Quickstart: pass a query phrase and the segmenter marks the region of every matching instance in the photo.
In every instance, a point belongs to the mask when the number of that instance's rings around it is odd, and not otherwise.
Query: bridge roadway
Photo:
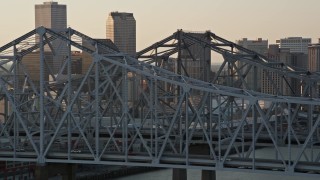
[[[265,57],[240,47],[209,32],[207,34],[213,41],[208,42],[191,34],[180,31],[137,54],[146,57],[144,53],[159,46],[175,48],[162,54],[152,54],[151,64],[143,62],[120,52],[108,45],[87,36],[71,28],[60,31],[39,27],[0,48],[0,85],[2,121],[0,125],[0,161],[26,161],[44,165],[53,163],[78,164],[97,164],[166,167],[177,169],[194,168],[203,170],[203,176],[214,177],[214,170],[229,170],[251,172],[277,173],[287,175],[320,176],[320,117],[319,113],[320,101],[314,91],[320,77],[317,73],[306,72],[284,64],[276,66]],[[224,61],[220,67],[228,66],[228,76],[221,80],[222,74],[221,68],[214,77],[212,83],[191,78],[181,72],[185,68],[182,62],[181,49],[197,44],[223,55]],[[287,96],[272,79],[270,83],[277,90],[277,95],[260,93],[249,89],[244,78],[251,68],[260,69],[265,72],[278,74],[287,81],[296,79],[304,85],[304,92],[298,96]],[[56,75],[51,66],[50,55],[43,50],[46,45],[51,51],[51,56],[56,56],[56,52],[51,43],[58,38],[69,45],[68,53],[61,65],[61,69]],[[90,58],[85,60],[88,65],[82,74],[72,73],[72,57],[71,48],[76,48]],[[177,66],[179,72],[175,73],[161,66],[159,59],[167,57],[168,54],[178,53]],[[256,154],[259,148],[273,147],[274,155],[266,157]],[[240,61],[250,68],[245,72],[240,71],[235,62]],[[181,170],[173,173],[182,180],[185,173]],[[39,36],[39,42],[33,43],[34,34]],[[246,55],[238,55],[234,50],[244,51]],[[40,64],[39,69],[32,69],[34,64]],[[166,44],[170,39],[175,43],[170,45]],[[291,86],[282,89],[293,89]]]
[[[237,157],[237,155],[246,153],[252,144],[251,140],[252,136],[252,132],[245,132],[242,137],[245,138],[233,143],[234,148],[233,150],[225,161],[224,168],[228,168],[244,170],[251,170],[253,168],[265,171],[274,171],[278,172],[285,171],[282,160],[273,160],[262,158],[254,158],[254,168],[253,165],[252,158]],[[85,144],[73,144],[73,148],[70,152],[66,152],[68,139],[66,134],[60,136],[59,142],[54,143],[47,155],[47,163],[64,163],[67,158],[72,163],[92,164],[95,160],[95,156],[89,150],[84,148]],[[115,147],[109,147],[99,158],[104,164],[111,165],[145,166],[145,164],[153,164],[153,157],[150,157],[148,153],[141,151],[142,143],[132,145],[137,147],[135,148],[131,148],[127,155],[116,151]],[[37,156],[28,142],[22,142],[23,146],[21,146],[14,152],[6,147],[1,149],[0,156],[3,158],[15,157],[16,160],[31,161],[36,162]],[[213,170],[218,166],[218,162],[209,155],[200,155],[194,152],[194,154],[190,153],[188,159],[188,166],[205,170]],[[170,167],[172,168],[183,167],[186,160],[184,155],[171,155],[170,150],[161,157],[158,167]],[[273,144],[268,137],[268,132],[265,131],[260,134],[256,144],[257,149],[272,148]],[[318,172],[317,162],[303,162],[302,160],[296,168],[296,172]],[[218,133],[214,133],[212,139],[212,144],[216,154],[223,154],[227,151],[229,140],[225,139],[226,143],[221,147],[215,147],[215,145],[219,144],[218,137],[219,137]],[[206,142],[203,136],[203,133],[199,131],[195,132],[190,142],[190,148],[198,145],[202,148],[209,148],[207,147],[202,147]],[[140,132],[144,140],[149,144],[155,137],[151,137],[150,128],[142,128]],[[101,129],[99,132],[99,139],[100,143],[106,142],[111,138],[109,133],[105,130]],[[115,141],[119,143],[118,145],[121,146],[122,136],[121,130],[117,130],[113,135]],[[75,130],[71,136],[71,142],[76,143],[80,133]],[[33,136],[33,140],[39,142],[39,132]],[[292,149],[298,149],[300,145],[292,144]],[[227,128],[221,129],[222,134],[226,134]],[[22,130],[19,134],[23,138],[25,135]],[[169,138],[173,140],[177,137],[172,136]],[[166,134],[157,134],[160,136],[164,136]],[[282,147],[286,148],[285,142]],[[300,137],[301,140],[306,138],[304,137]],[[99,149],[100,153],[103,149]],[[288,159],[285,163],[289,163]],[[128,141],[130,143],[130,137]]]

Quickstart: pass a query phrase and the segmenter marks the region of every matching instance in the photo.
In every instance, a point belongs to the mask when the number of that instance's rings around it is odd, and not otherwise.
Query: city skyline
[[[320,67],[320,48],[319,35],[316,21],[308,19],[315,17],[319,3],[310,4],[291,0],[259,2],[251,0],[238,1],[234,0],[199,0],[149,2],[145,0],[115,0],[92,2],[81,0],[36,0],[17,4],[16,0],[14,6],[9,2],[3,3],[7,16],[3,14],[2,29],[0,33],[1,60],[0,83],[0,179],[81,179],[107,178],[146,171],[145,166],[152,170],[161,166],[171,170],[170,174],[158,175],[152,172],[154,177],[179,180],[192,179],[187,173],[188,169],[201,171],[201,180],[229,178],[248,179],[254,173],[254,179],[264,180],[262,173],[270,178],[286,180],[296,176],[305,179],[320,178],[320,92],[320,70],[308,71],[305,67]],[[112,25],[118,24],[107,17],[111,13],[125,12],[118,26],[105,26],[108,21]],[[54,4],[68,7],[58,13]],[[42,6],[46,11],[37,11],[37,3]],[[62,26],[50,26],[59,22],[64,22]],[[134,40],[134,48],[126,49],[131,46],[130,40]],[[221,171],[227,171],[228,175],[221,175]],[[311,37],[314,44],[308,47]],[[283,39],[287,37],[304,37],[300,38]],[[149,179],[142,174],[140,179]],[[32,30],[41,23],[42,27]],[[116,31],[108,33],[111,28]],[[111,36],[117,33],[116,39]],[[238,172],[247,175],[242,177]],[[127,25],[125,19],[131,21]]]
[[[195,2],[191,0],[180,1],[176,1],[168,3],[158,2],[152,2],[145,0],[141,0],[138,2],[133,2],[129,0],[121,0],[90,3],[86,1],[57,0],[58,3],[67,5],[68,17],[68,26],[78,30],[92,37],[99,38],[105,38],[105,25],[108,14],[114,11],[133,13],[137,22],[137,51],[138,51],[170,35],[178,29],[194,31],[204,31],[209,30],[229,40],[234,42],[245,37],[249,39],[256,39],[260,37],[269,40],[269,44],[274,44],[277,39],[288,37],[301,37],[312,38],[312,43],[317,43],[320,36],[316,29],[320,26],[309,20],[317,16],[317,8],[320,4],[320,1],[312,0],[306,2],[295,0],[284,0],[280,2],[275,0],[260,2],[252,0],[247,0],[243,2],[238,2],[234,0],[225,1],[221,0],[214,1],[204,0]],[[2,21],[2,27],[6,29],[1,31],[0,38],[0,46],[4,45],[34,28],[34,5],[43,3],[43,0],[25,1],[14,0],[2,2],[4,8],[0,13],[4,17]]]

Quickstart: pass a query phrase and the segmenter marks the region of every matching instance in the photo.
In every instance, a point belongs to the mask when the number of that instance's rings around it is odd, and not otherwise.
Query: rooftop
[[[133,13],[122,12],[114,11],[116,12],[112,12],[108,15],[115,16],[124,16],[133,17]]]
[[[47,2],[42,3],[45,5],[58,5],[58,2],[49,1]]]

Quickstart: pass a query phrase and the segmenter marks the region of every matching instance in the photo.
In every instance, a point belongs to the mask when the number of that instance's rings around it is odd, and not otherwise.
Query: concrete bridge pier
[[[199,155],[209,155],[210,153],[210,149],[208,145],[206,144],[199,144],[197,145],[191,145],[189,146],[189,150],[190,154]],[[202,170],[201,175],[201,180],[216,180],[216,171],[214,170]]]
[[[216,180],[216,171],[212,170],[202,170],[201,179],[202,180]]]
[[[172,170],[172,180],[180,180],[185,179],[183,180],[187,179],[187,169],[179,169],[175,168],[173,169]]]
[[[40,180],[49,179],[50,177],[61,176],[63,180],[75,180],[76,178],[76,164],[69,164],[51,163],[43,166],[37,166],[35,170],[35,180]]]
[[[172,174],[172,180],[186,180],[187,178],[187,169],[180,169],[174,168]]]
[[[187,180],[187,170],[185,169],[180,169],[174,168],[173,171],[172,176],[172,180]],[[202,170],[201,175],[201,180],[216,180],[216,172],[212,170]]]
[[[199,155],[209,155],[210,151],[209,146],[206,144],[202,144],[198,145],[190,145],[189,148],[189,152],[190,154]],[[175,169],[174,167],[172,175],[172,180],[186,180],[187,178],[187,170],[185,169]],[[201,180],[216,180],[216,171],[212,170],[202,170],[201,175]]]

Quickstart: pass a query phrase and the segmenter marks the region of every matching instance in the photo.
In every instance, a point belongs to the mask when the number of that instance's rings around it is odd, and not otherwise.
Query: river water
[[[242,172],[224,171],[217,171],[216,176],[218,180],[320,180],[320,174],[318,177],[300,176],[288,176],[273,174],[270,171],[269,174],[253,173]],[[161,170],[139,174],[118,178],[115,180],[172,180],[172,169],[165,169]],[[271,158],[275,156],[275,150],[272,148],[261,149],[256,151],[256,157],[259,158],[267,157]],[[188,180],[197,180],[201,179],[201,170],[193,169],[188,169],[187,174]],[[288,153],[286,148],[280,148],[280,150],[285,159],[287,159]],[[297,153],[298,149],[292,148],[292,155],[294,158]],[[319,150],[315,152],[316,154],[320,153]],[[300,159],[304,161],[304,158]]]
[[[237,172],[221,171],[217,171],[216,178],[217,176],[217,180],[319,180],[320,178],[320,177],[315,178],[315,177],[293,176],[274,175],[270,174],[247,173],[243,172]],[[170,169],[163,169],[165,170],[161,170],[134,175],[118,178],[114,179],[117,180],[172,180],[172,170]],[[201,178],[201,170],[189,169],[187,171],[188,180],[200,180]]]

